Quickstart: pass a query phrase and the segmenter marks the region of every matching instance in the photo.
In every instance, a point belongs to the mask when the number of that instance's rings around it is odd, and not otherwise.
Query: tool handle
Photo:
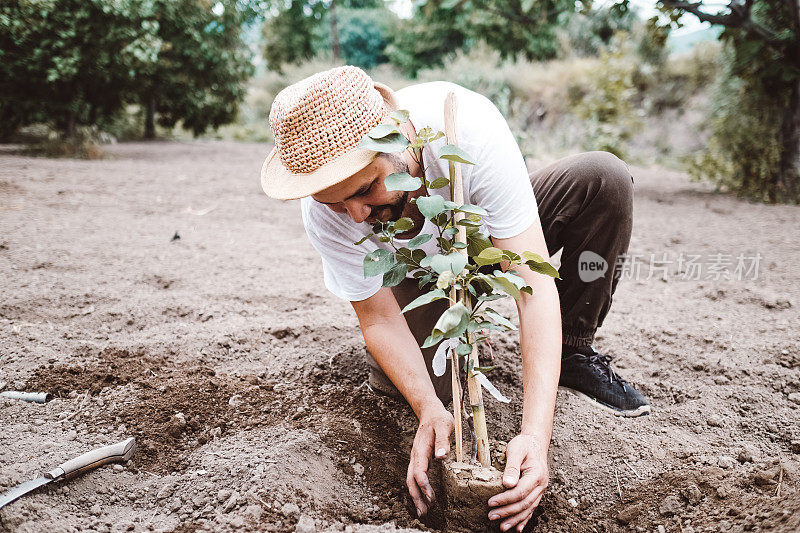
[[[49,477],[57,478],[63,476],[66,480],[103,465],[113,462],[125,462],[131,458],[135,450],[135,438],[131,437],[118,443],[95,449],[75,458],[68,460],[46,474]]]

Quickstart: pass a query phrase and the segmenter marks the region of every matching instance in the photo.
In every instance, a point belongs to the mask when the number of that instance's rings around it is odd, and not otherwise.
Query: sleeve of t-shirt
[[[362,301],[374,295],[382,287],[382,277],[378,276],[367,278],[363,276],[363,257],[377,247],[369,240],[356,247],[352,244],[361,237],[352,235],[345,227],[339,227],[335,221],[329,220],[310,210],[303,209],[304,225],[311,244],[321,256],[324,282],[328,290],[336,296],[349,301]],[[318,227],[324,224],[324,228]]]
[[[487,105],[482,116],[483,126],[480,130],[480,152],[477,157],[476,166],[472,169],[469,191],[470,202],[484,208],[487,212],[484,221],[491,236],[498,238],[507,238],[516,236],[528,229],[538,217],[538,208],[531,184],[528,171],[517,143],[505,119],[497,108],[486,97],[481,97]]]

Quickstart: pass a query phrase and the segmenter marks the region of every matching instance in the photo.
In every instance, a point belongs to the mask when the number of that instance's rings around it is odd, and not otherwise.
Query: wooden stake
[[[475,377],[468,374],[467,383],[473,420],[473,426],[476,436],[478,461],[484,466],[491,466],[488,442],[488,435],[481,386]],[[444,112],[446,142],[453,145],[457,145],[457,105],[455,93],[450,92],[445,101],[445,114]],[[457,205],[464,205],[464,199],[461,167],[453,162],[448,160],[451,198]],[[458,231],[455,241],[466,243],[466,227],[457,225]],[[473,367],[480,366],[476,347],[473,348],[470,358]],[[463,289],[460,300],[471,310],[469,293]],[[456,223],[465,217],[465,213],[457,212],[453,215]],[[462,248],[458,251],[467,256],[467,248]],[[456,446],[458,451],[460,437],[456,434]],[[454,355],[454,366],[457,366],[458,356]],[[453,390],[455,404],[456,389]]]
[[[463,462],[463,430],[462,425],[463,421],[462,414],[462,394],[460,381],[459,357],[453,349],[451,360],[451,384],[453,400],[454,425],[455,441],[455,456],[457,462]],[[451,291],[451,300],[458,301],[455,287]]]

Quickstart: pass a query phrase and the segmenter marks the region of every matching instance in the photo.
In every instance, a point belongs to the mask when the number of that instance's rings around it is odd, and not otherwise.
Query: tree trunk
[[[155,117],[156,101],[154,95],[147,95],[145,103],[145,116],[144,139],[155,139]]]
[[[336,12],[336,0],[332,0],[330,7],[331,43],[332,41],[332,53],[334,61],[338,60],[340,56],[339,38],[338,31],[338,24]]]
[[[66,142],[74,142],[76,135],[76,113],[74,110],[70,110],[68,116],[65,132]]]
[[[800,80],[796,80],[793,84],[788,109],[784,116],[781,130],[782,146],[781,162],[776,185],[776,196],[778,201],[795,203],[800,202]]]

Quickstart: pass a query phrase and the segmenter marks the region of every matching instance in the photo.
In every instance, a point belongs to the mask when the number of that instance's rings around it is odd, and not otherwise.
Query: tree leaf
[[[496,323],[501,326],[503,326],[510,330],[515,330],[517,329],[515,325],[492,308],[487,308],[482,312]]]
[[[407,217],[402,217],[394,223],[394,229],[398,232],[404,232],[409,230],[413,228],[414,224],[412,220]]]
[[[508,279],[512,283],[519,289],[520,289],[526,285],[525,280],[521,277],[514,271],[509,270],[509,271],[504,272],[500,270],[495,270],[493,273],[496,277]]]
[[[407,245],[409,249],[413,249],[417,248],[431,239],[434,236],[431,234],[420,234],[410,240]]]
[[[457,210],[462,212],[467,213],[473,214],[481,216],[486,216],[488,215],[487,211],[483,208],[479,206],[470,204],[465,204],[456,208]]]
[[[435,345],[439,342],[443,340],[445,338],[441,335],[435,335],[431,334],[433,335],[428,336],[421,347],[422,349],[427,348]]]
[[[461,163],[474,165],[475,164],[467,153],[456,145],[448,144],[440,148],[438,156],[439,158]]]
[[[354,243],[352,243],[356,246],[357,246],[364,243],[364,242],[372,236],[374,235],[374,233],[370,233],[358,241]]]
[[[394,287],[404,280],[408,272],[408,268],[406,264],[402,262],[398,262],[387,271],[384,275],[382,285],[384,287]]]
[[[394,260],[392,255],[389,251],[379,248],[365,255],[364,260],[364,274],[365,278],[384,274],[386,272],[394,266]]]
[[[446,271],[451,271],[456,275],[460,274],[467,264],[467,258],[459,252],[453,252],[446,255],[438,254],[429,257],[428,265],[422,265],[425,266],[429,266],[440,274]]]
[[[529,251],[525,251],[520,255],[525,259],[526,263],[528,261],[532,261],[540,263],[545,262],[547,262],[540,255]]]
[[[489,265],[498,263],[502,260],[503,254],[502,250],[495,247],[490,246],[483,249],[477,256],[473,257],[475,263],[481,266],[485,265]]]
[[[370,138],[375,139],[381,139],[391,134],[395,133],[400,134],[400,132],[397,126],[389,124],[379,124],[370,130],[367,134]]]
[[[491,240],[486,235],[476,230],[475,232],[467,235],[468,251],[468,256],[473,257],[478,256],[483,250],[492,246]]]
[[[450,184],[450,180],[445,177],[439,177],[430,182],[429,187],[431,189],[439,189],[444,187]]]
[[[436,195],[431,196],[421,196],[416,199],[416,204],[419,210],[426,218],[430,219],[440,214],[444,209],[444,201],[443,197]]]
[[[511,401],[501,393],[488,379],[484,374],[477,370],[478,369],[473,368],[473,374],[477,379],[480,384],[486,389],[489,394],[497,400],[504,403],[508,403]]]
[[[536,272],[550,276],[554,278],[561,279],[559,273],[552,265],[547,262],[536,262],[531,260],[525,263],[532,271]]]
[[[481,275],[475,276],[488,282],[493,289],[503,292],[511,296],[516,300],[520,298],[520,291],[515,284],[506,278],[501,276],[487,275]]]
[[[409,117],[409,111],[400,109],[392,112],[389,116],[394,120],[399,123],[403,123],[408,121]]]
[[[468,309],[461,302],[457,302],[446,310],[437,321],[433,329],[433,335],[440,335],[448,338],[459,337],[465,332],[470,320],[470,314]]]
[[[368,136],[364,136],[357,147],[378,152],[389,153],[402,152],[409,144],[408,139],[401,134],[395,133],[379,139],[374,139]]]
[[[384,181],[384,185],[387,191],[415,191],[421,187],[422,187],[422,182],[420,178],[411,175],[405,172],[401,172],[399,173],[393,173],[387,176]]]
[[[456,354],[460,356],[466,356],[471,354],[473,349],[472,345],[471,344],[467,344],[462,342],[456,347]]]
[[[447,298],[443,290],[435,289],[431,291],[418,297],[408,304],[402,309],[401,314],[421,306],[426,305],[434,301],[441,299]]]

